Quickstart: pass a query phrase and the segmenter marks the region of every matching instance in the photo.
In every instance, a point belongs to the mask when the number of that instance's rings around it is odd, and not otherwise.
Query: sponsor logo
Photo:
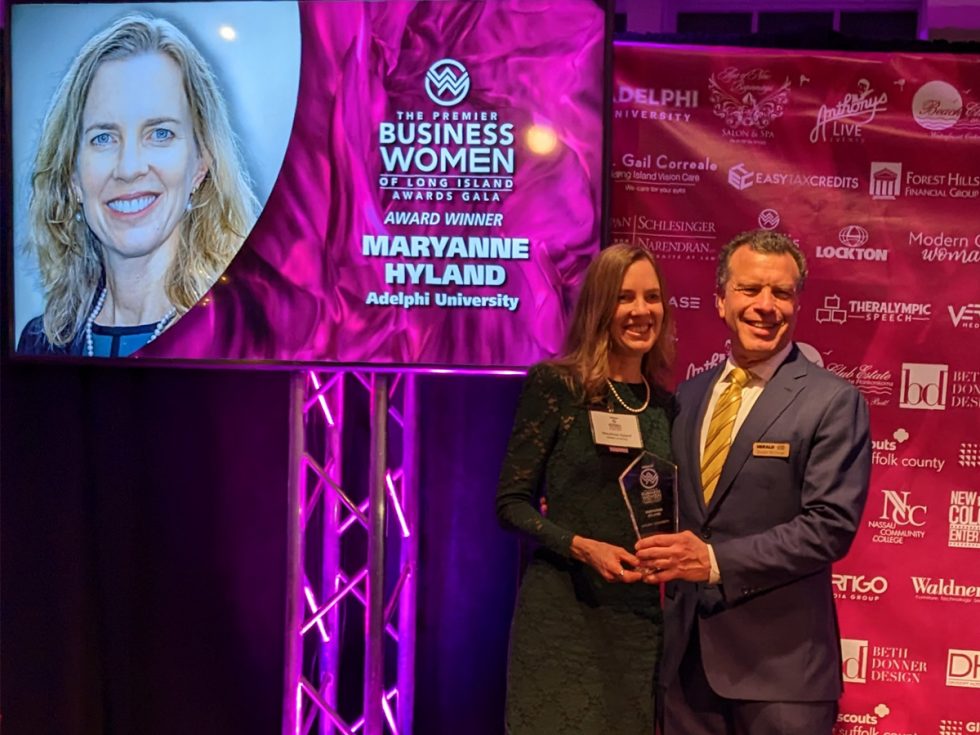
[[[802,342],[798,342],[797,345],[801,353],[811,362],[821,367],[824,367],[824,361],[822,356],[818,350],[810,344]]]
[[[697,296],[671,296],[669,299],[669,303],[674,309],[691,310],[696,310],[700,308],[702,303],[701,297]]]
[[[850,300],[845,304],[837,294],[825,296],[822,307],[816,310],[815,316],[817,323],[845,324],[850,320],[861,320],[871,322],[883,322],[910,323],[930,320],[932,313],[932,304],[891,301],[861,300]]]
[[[890,251],[882,248],[864,248],[869,240],[869,233],[863,226],[851,224],[841,229],[838,234],[838,240],[841,246],[831,246],[817,245],[815,253],[817,258],[827,259],[869,261],[886,262]]]
[[[841,638],[843,681],[849,683],[866,683],[868,670],[868,654],[869,644],[867,640],[849,639]]]
[[[870,170],[870,186],[869,191],[872,198],[880,200],[892,200],[901,195],[902,164],[894,162],[872,162]]]
[[[939,81],[931,81],[921,86],[916,92],[912,101],[912,114],[915,121],[920,127],[930,131],[941,131],[953,127],[959,120],[963,112],[963,100],[958,90],[947,82]]]
[[[960,467],[971,468],[975,468],[980,467],[980,443],[962,442],[960,445],[958,458]]]
[[[932,410],[946,410],[949,376],[949,366],[936,364],[903,363],[901,377],[900,401],[899,407],[909,409]]]
[[[771,73],[762,67],[744,71],[734,67],[729,67],[719,73],[711,75],[708,82],[710,101],[713,107],[713,113],[724,121],[723,135],[737,143],[763,145],[775,137],[769,127],[772,122],[783,115],[790,96],[790,82],[787,77],[782,83],[773,81]]]
[[[980,651],[961,649],[948,649],[946,673],[946,685],[952,687],[980,688]]]
[[[721,364],[726,360],[731,348],[731,341],[729,338],[723,345],[724,351],[714,352],[701,364],[689,363],[686,373],[686,380],[694,376]]]
[[[499,114],[492,110],[446,109],[462,103],[470,89],[470,76],[466,68],[455,59],[445,58],[432,64],[424,77],[424,92],[437,109],[393,110],[390,119],[380,121],[377,131],[381,164],[378,186],[391,201],[442,202],[498,202],[514,189],[515,157],[514,123],[501,120]]]
[[[929,198],[975,199],[980,198],[980,175],[962,173],[954,171],[948,171],[944,173],[924,173],[913,171],[905,171],[903,196]]]
[[[698,108],[700,91],[696,89],[672,89],[635,87],[627,85],[619,85],[616,89],[614,100],[614,118],[675,122],[689,122],[691,118],[690,110]]]
[[[912,684],[919,684],[928,669],[927,662],[916,655],[907,647],[871,645],[868,640],[850,639],[841,639],[843,681],[850,683],[863,684],[869,682]]]
[[[470,89],[470,79],[468,71],[460,62],[450,58],[446,58],[433,63],[426,72],[425,83],[425,90],[430,99],[435,103],[441,106],[454,106],[460,103],[467,95]]]
[[[872,460],[874,465],[885,467],[898,467],[929,470],[940,474],[946,464],[946,460],[940,457],[901,456],[897,454],[898,446],[908,440],[909,434],[905,429],[901,428],[895,431],[890,439],[873,440],[872,445],[873,449]]]
[[[862,128],[872,122],[878,113],[886,111],[888,99],[887,92],[875,93],[867,79],[860,79],[857,84],[858,92],[848,93],[832,107],[822,105],[818,111],[815,124],[810,133],[810,142],[814,144],[820,142],[862,142]]]
[[[826,368],[837,376],[849,381],[862,392],[871,406],[885,406],[890,404],[895,383],[890,370],[881,370],[868,363],[857,366],[853,366],[838,362],[828,362]]]
[[[939,735],[964,735],[980,733],[980,720],[974,720],[970,721],[955,719],[941,719],[939,725]]]
[[[879,704],[870,712],[859,713],[855,712],[839,712],[832,731],[832,735],[879,735],[876,726],[880,720],[890,714],[890,708],[884,704]]]
[[[830,175],[807,174],[792,172],[754,172],[747,169],[744,163],[740,162],[729,169],[727,176],[728,184],[741,192],[755,185],[773,185],[787,187],[800,187],[834,189],[858,189],[860,184],[858,177]]]
[[[871,542],[894,545],[902,545],[908,540],[922,540],[925,536],[925,531],[921,528],[926,524],[927,506],[915,504],[910,491],[882,489],[883,503],[881,514],[876,518],[869,520],[867,524],[874,532]]]
[[[612,173],[612,181],[624,184],[627,191],[686,194],[688,188],[693,187],[701,182],[703,172],[716,172],[719,166],[708,157],[697,160],[672,158],[666,154],[648,154],[640,156],[626,152],[618,161]]]
[[[940,578],[912,576],[910,578],[916,598],[922,600],[959,602],[964,603],[980,603],[980,585],[970,585],[962,584],[951,578]]]
[[[948,516],[949,527],[948,546],[952,548],[980,548],[980,491],[969,489],[954,489],[950,493]]]
[[[766,230],[774,230],[780,225],[780,216],[777,210],[770,208],[768,208],[761,211],[757,220],[759,227]]]
[[[953,326],[974,329],[980,329],[980,303],[972,303],[955,307],[951,305],[947,307]]]
[[[980,370],[953,370],[951,378],[949,408],[980,408]]]
[[[881,599],[888,588],[888,580],[882,576],[872,576],[843,574],[833,573],[834,599],[866,602],[875,602]]]
[[[935,234],[930,234],[920,231],[910,231],[908,241],[909,246],[916,246],[920,248],[922,260],[929,262],[953,262],[965,264],[980,264],[980,233],[972,237],[960,235],[949,235],[941,231]]]
[[[611,219],[611,238],[613,243],[626,243],[638,245],[646,249],[662,260],[676,260],[714,262],[717,257],[717,250],[714,241],[718,238],[714,221],[696,220],[665,219],[643,215],[613,215]]]

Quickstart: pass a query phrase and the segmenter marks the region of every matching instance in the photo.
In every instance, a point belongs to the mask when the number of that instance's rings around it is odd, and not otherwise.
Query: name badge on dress
[[[611,413],[612,412],[589,410],[591,428],[595,444],[608,447],[611,452],[627,452],[629,448],[642,448],[643,446],[638,417],[634,415]]]
[[[753,445],[753,456],[760,457],[772,457],[787,458],[790,454],[790,444],[787,442],[755,442]]]

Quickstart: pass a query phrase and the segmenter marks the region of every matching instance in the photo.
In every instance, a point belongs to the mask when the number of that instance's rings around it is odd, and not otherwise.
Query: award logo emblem
[[[677,471],[676,465],[647,451],[643,451],[631,462],[620,476],[619,483],[631,522],[638,538],[660,533],[673,533],[677,531],[678,523],[678,509],[676,501]]]

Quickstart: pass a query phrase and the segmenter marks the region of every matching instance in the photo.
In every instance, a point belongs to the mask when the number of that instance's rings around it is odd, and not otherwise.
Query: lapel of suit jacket
[[[704,383],[700,388],[700,396],[696,412],[689,419],[690,423],[686,428],[686,434],[685,450],[687,454],[685,466],[692,468],[692,486],[695,490],[697,505],[703,515],[706,511],[700,467],[701,463],[701,433],[712,391],[714,385],[725,366],[724,362],[705,375]]]
[[[754,443],[758,441],[781,413],[787,409],[804,386],[809,362],[794,344],[790,353],[765,387],[740,428],[731,446],[709,507],[709,512],[714,513],[729,491],[735,478],[750,455]]]

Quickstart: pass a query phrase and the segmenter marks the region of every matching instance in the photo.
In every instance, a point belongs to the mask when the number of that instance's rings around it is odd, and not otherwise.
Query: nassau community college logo
[[[470,89],[470,77],[465,67],[459,62],[450,58],[446,58],[433,63],[427,71],[425,81],[425,90],[431,100],[438,105],[447,107],[459,104],[467,95]]]

